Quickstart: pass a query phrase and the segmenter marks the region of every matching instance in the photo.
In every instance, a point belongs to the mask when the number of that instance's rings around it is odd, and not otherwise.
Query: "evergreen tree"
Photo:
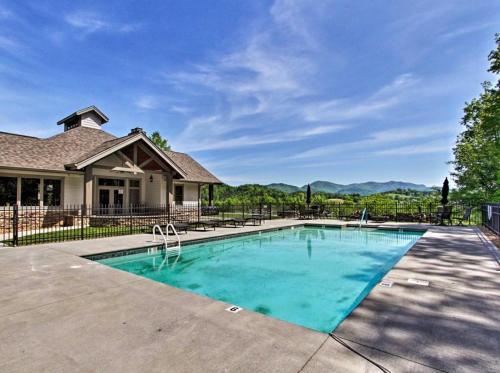
[[[168,145],[168,141],[162,137],[159,131],[154,131],[149,137],[150,140],[157,146],[161,149],[165,151],[167,151],[171,150],[170,146]]]

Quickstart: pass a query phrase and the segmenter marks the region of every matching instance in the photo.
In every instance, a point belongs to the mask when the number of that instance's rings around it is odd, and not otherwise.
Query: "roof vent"
[[[146,133],[142,128],[138,127],[131,129],[130,133],[129,134],[129,135],[140,134],[138,133],[146,134]]]

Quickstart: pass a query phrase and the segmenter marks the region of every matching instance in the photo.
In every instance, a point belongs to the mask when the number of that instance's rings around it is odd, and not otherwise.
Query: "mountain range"
[[[356,193],[362,195],[368,195],[385,192],[393,191],[397,189],[405,189],[425,192],[429,192],[433,189],[423,184],[417,184],[406,182],[397,181],[379,182],[375,182],[371,181],[367,182],[347,184],[346,185],[334,183],[327,181],[315,181],[310,183],[312,192],[322,191],[321,192],[340,194],[351,194]],[[307,185],[300,187],[288,184],[280,183],[273,183],[265,186],[288,193],[293,193],[299,191],[304,191],[307,189]]]

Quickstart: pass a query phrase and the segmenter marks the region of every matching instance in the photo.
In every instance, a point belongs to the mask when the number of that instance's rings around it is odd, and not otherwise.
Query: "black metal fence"
[[[369,220],[377,222],[389,221],[406,222],[436,223],[440,206],[436,204],[408,203],[397,202],[391,203],[353,203],[346,202],[311,206],[281,203],[269,204],[262,203],[258,204],[203,206],[196,204],[143,206],[145,205],[123,206],[101,206],[95,207],[82,205],[58,207],[40,207],[0,206],[0,246],[13,246],[86,239],[143,233],[150,233],[154,224],[164,225],[171,222],[182,222],[223,221],[233,219],[245,219],[257,216],[264,220],[282,218],[309,218],[359,220],[362,210],[367,208]],[[488,212],[486,207],[477,206],[465,220],[463,217],[469,206],[462,204],[452,204],[452,224],[460,223],[474,225],[485,223]],[[495,205],[490,228],[498,233],[498,205]]]
[[[483,225],[500,236],[500,203],[490,203],[482,205],[482,221]]]

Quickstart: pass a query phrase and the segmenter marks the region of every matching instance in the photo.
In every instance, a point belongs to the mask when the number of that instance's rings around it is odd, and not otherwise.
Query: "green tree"
[[[441,191],[441,201],[440,201],[442,205],[447,205],[449,201],[448,199],[449,191],[449,185],[448,178],[446,177],[443,183],[443,185]]]
[[[454,150],[454,159],[451,163],[455,166],[453,174],[458,189],[458,193],[463,200],[500,200],[499,184],[500,180],[500,80],[494,85],[490,82],[483,82],[483,91],[479,97],[466,104],[461,124],[466,128],[458,137]],[[496,34],[496,49],[489,54],[490,67],[488,71],[498,76],[500,72],[500,34]]]
[[[157,146],[161,149],[165,151],[170,151],[171,149],[169,144],[168,146],[168,141],[162,137],[159,131],[154,131],[149,137],[150,140]]]

